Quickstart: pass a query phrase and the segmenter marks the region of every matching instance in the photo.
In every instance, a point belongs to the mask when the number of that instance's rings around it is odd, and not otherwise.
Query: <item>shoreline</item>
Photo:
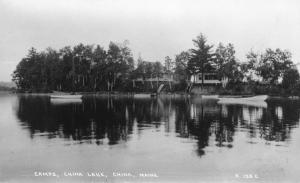
[[[290,96],[284,95],[280,95],[260,94],[196,94],[181,92],[174,92],[155,94],[157,93],[143,92],[136,92],[138,93],[132,92],[119,92],[115,91],[117,92],[76,92],[76,94],[79,94],[84,96],[85,97],[93,97],[91,96],[99,97],[103,96],[104,97],[142,97],[149,97],[170,96],[176,96],[193,97],[202,98],[203,96],[208,98],[212,97],[217,98],[239,98],[255,96],[263,95],[267,95],[270,97],[268,98],[277,99],[286,99],[299,100],[300,96],[288,95]],[[36,92],[32,93],[18,92],[4,91],[0,91],[0,94],[11,94],[33,96],[49,96],[55,94],[53,93],[40,93]]]

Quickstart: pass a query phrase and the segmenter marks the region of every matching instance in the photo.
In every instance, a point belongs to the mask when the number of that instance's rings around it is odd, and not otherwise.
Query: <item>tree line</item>
[[[12,75],[14,81],[20,91],[44,92],[57,90],[62,91],[134,91],[133,80],[140,79],[145,80],[151,78],[158,78],[165,74],[172,75],[177,84],[182,91],[189,83],[193,83],[192,76],[198,74],[202,74],[202,85],[204,81],[204,73],[209,72],[216,73],[218,79],[226,78],[228,82],[227,88],[247,83],[252,85],[259,84],[269,87],[273,87],[280,88],[287,92],[295,94],[299,88],[299,73],[292,61],[292,56],[290,52],[286,50],[282,50],[278,48],[274,50],[269,48],[260,53],[250,50],[243,63],[236,58],[234,45],[230,43],[226,45],[219,43],[214,50],[214,45],[208,44],[207,39],[202,33],[193,40],[194,47],[178,54],[173,59],[167,55],[163,61],[147,62],[140,57],[135,61],[131,50],[128,45],[128,40],[121,43],[110,42],[107,51],[101,45],[89,45],[79,44],[73,47],[67,46],[58,50],[51,48],[38,52],[35,48],[31,48],[26,56],[20,61]]]

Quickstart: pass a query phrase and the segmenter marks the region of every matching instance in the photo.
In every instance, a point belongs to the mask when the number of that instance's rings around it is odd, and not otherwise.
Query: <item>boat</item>
[[[151,94],[141,93],[136,94],[132,95],[135,97],[133,98],[150,98],[151,96]]]
[[[74,90],[75,88],[74,84],[75,76],[75,70],[74,57],[72,57],[72,80],[73,80],[72,84],[73,92],[69,93],[58,91],[53,91],[53,93],[50,97],[52,103],[55,99],[56,101],[54,102],[60,102],[56,100],[61,100],[61,102],[72,102],[72,101],[76,102],[80,101],[81,103],[82,95],[78,94],[75,94]]]
[[[56,94],[54,95],[50,95],[50,100],[51,104],[57,105],[70,104],[82,103],[82,95],[63,94]]]
[[[51,104],[57,105],[70,104],[80,104],[82,103],[82,99],[81,98],[75,99],[77,98],[73,99],[67,98],[69,99],[63,98],[51,98]]]
[[[220,95],[219,98],[246,98],[253,97],[256,95]]]
[[[206,99],[218,99],[219,97],[219,95],[201,95],[201,98]]]
[[[64,94],[59,95],[55,94],[57,95],[50,95],[51,99],[82,99],[82,95],[78,95]]]
[[[265,101],[268,97],[268,95],[220,95],[219,98],[222,99],[224,98],[229,99],[236,99],[251,100],[261,100]]]
[[[234,105],[236,104],[250,106],[261,107],[265,108],[267,107],[267,103],[265,102],[268,97],[267,95],[257,95],[259,96],[242,97],[235,97],[237,96],[232,97],[228,96],[229,97],[224,97],[224,96],[219,98],[218,104],[230,105]]]

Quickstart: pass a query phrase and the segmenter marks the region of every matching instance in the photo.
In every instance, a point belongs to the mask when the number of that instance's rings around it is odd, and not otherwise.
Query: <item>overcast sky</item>
[[[200,33],[206,35],[210,44],[216,45],[220,42],[226,43],[233,43],[236,49],[237,58],[241,61],[245,61],[245,55],[249,50],[262,51],[268,47],[286,49],[292,52],[294,62],[300,62],[300,0],[294,0],[174,0],[0,0],[0,81],[10,81],[12,72],[21,58],[25,56],[29,48],[33,46],[40,51],[48,47],[58,49],[64,46],[81,43],[88,44],[99,44],[107,48],[110,41],[119,42],[129,40],[131,49],[136,59],[140,52],[143,59],[150,61],[163,61],[165,56],[175,57],[174,55],[193,47],[192,40]]]

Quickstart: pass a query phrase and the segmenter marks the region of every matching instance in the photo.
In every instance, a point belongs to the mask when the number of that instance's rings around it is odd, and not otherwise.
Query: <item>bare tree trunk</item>
[[[202,72],[201,70],[202,74],[202,87],[203,89],[204,81],[204,62],[202,62]]]
[[[85,85],[85,78],[86,77],[82,76],[82,80],[83,88]]]
[[[151,82],[151,87],[153,90],[153,85],[152,80],[153,78],[151,73],[150,84]]]
[[[116,74],[114,72],[113,77],[113,83],[111,87],[111,91],[112,91],[114,86],[115,86],[116,80]]]
[[[107,86],[108,92],[110,89],[110,83],[111,82],[107,81]]]
[[[204,72],[202,70],[202,88],[204,84]]]
[[[94,81],[94,91],[96,91],[97,85],[97,76]]]

